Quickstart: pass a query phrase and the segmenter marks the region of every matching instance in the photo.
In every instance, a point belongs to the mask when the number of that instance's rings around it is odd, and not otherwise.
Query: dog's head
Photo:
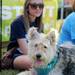
[[[48,65],[48,62],[49,64],[54,57],[56,52],[56,47],[55,42],[56,42],[55,38],[55,34],[54,31],[49,32],[48,35],[46,35],[42,33],[37,32],[37,29],[33,27],[31,27],[28,32],[28,37],[29,35],[28,39],[29,38],[28,46],[29,50],[29,52],[28,52],[32,60],[33,64],[33,66],[37,68],[38,67],[43,67],[47,65]]]

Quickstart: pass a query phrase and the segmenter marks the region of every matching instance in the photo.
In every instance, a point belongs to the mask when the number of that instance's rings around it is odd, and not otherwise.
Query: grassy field
[[[20,72],[17,70],[13,70],[9,69],[11,70],[1,70],[0,75],[15,75]]]

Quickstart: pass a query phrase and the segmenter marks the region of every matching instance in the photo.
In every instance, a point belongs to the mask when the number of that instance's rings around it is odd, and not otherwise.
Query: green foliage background
[[[5,20],[7,19],[3,20],[2,21],[2,41],[9,41],[10,33],[10,26],[12,22],[17,16],[16,15],[17,13],[15,12],[19,11],[12,8],[18,6],[22,8],[20,11],[20,14],[23,13],[23,5],[25,0],[2,0],[2,8],[3,12],[6,11],[8,11],[6,14],[10,15],[7,13],[10,12],[12,13],[12,18]],[[50,0],[52,1],[48,0],[44,0],[45,8],[45,12],[44,10],[45,14],[42,15],[44,15],[43,19],[44,27],[44,32],[47,33],[50,29],[50,27],[56,27],[57,11],[58,11],[58,1],[56,0]],[[49,16],[50,13],[50,9],[48,9],[53,6],[54,8],[53,15],[51,18],[50,15]],[[2,16],[7,16],[4,14],[2,14]],[[11,8],[11,10],[8,9]],[[47,8],[48,6],[49,8]]]

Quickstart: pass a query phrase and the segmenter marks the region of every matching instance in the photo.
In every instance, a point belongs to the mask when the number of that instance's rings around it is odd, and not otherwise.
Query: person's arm
[[[18,18],[20,19],[17,19],[12,23],[11,28],[11,34],[12,38],[14,38],[17,42],[19,46],[21,52],[25,54],[27,54],[28,48],[26,38],[25,34],[26,36],[27,33],[25,31],[24,25],[22,21],[22,19]]]
[[[21,38],[23,39],[19,39],[17,40],[19,45],[20,50],[24,53],[22,54],[27,54],[28,52],[28,46],[25,38]]]
[[[75,44],[75,21],[73,21],[73,23],[71,25],[71,39],[74,44]]]
[[[74,43],[75,45],[75,13],[74,11],[71,15],[70,22],[71,20],[70,25],[71,23],[70,29],[71,27],[70,33],[71,39],[73,44]]]

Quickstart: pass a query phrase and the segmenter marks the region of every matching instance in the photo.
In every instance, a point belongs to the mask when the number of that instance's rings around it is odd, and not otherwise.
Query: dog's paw
[[[25,71],[21,72],[15,75],[31,75],[31,71]]]
[[[15,75],[25,75],[27,73],[25,72],[21,72],[17,74]]]

